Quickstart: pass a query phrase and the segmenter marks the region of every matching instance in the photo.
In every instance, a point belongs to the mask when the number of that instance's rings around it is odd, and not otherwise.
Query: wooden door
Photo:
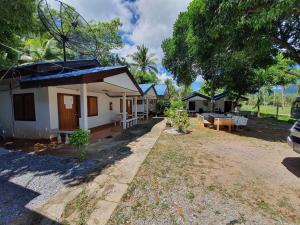
[[[127,100],[127,111],[128,115],[132,115],[132,100]]]
[[[126,112],[129,114],[127,115],[132,115],[132,100],[127,100],[126,103]],[[120,111],[122,114],[123,110],[123,99],[120,99]]]
[[[79,96],[66,94],[58,94],[58,108],[59,128],[60,130],[71,131],[79,128],[80,105],[80,101]]]
[[[225,101],[224,104],[224,113],[231,112],[232,110],[232,101]]]

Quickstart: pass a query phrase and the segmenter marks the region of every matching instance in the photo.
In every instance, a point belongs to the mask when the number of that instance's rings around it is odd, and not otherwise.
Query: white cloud
[[[122,29],[127,32],[131,32],[134,28],[130,21],[132,16],[131,12],[128,8],[126,4],[123,0],[68,0],[64,0],[64,2],[68,4],[73,6],[85,19],[89,21],[94,20],[106,21],[117,17],[121,19],[123,25]]]
[[[201,76],[197,76],[196,81],[196,82],[200,82],[203,83],[204,81],[203,77]]]
[[[160,83],[164,83],[166,80],[171,78],[171,79],[173,78],[169,76],[165,73],[161,74],[158,74],[157,76],[159,80]]]
[[[163,0],[165,1],[157,0],[138,0],[136,3],[140,18],[130,37],[132,41],[136,44],[144,44],[151,49],[149,50],[156,54],[160,65],[163,54],[161,47],[161,44],[164,39],[171,36],[172,32],[173,26],[180,12],[185,11],[187,7],[190,0]]]
[[[148,47],[150,52],[155,54],[157,59],[158,67],[160,67],[163,54],[161,47],[162,41],[172,35],[173,26],[180,12],[185,11],[188,5],[191,0],[138,0],[134,1],[124,0],[63,0],[63,1],[73,6],[87,21],[94,20],[106,21],[118,17],[122,21],[123,25],[122,30],[126,32],[126,38],[132,41],[134,45],[125,44],[123,48],[113,51],[125,57],[136,51],[136,46],[139,45],[144,44]],[[140,17],[136,24],[132,24],[133,11]],[[160,77],[165,78],[164,73]]]

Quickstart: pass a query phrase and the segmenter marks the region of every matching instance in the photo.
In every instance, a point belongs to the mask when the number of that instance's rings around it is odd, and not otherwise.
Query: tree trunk
[[[275,107],[275,103],[276,99],[275,90],[273,90],[273,109]]]
[[[285,106],[285,102],[284,98],[285,96],[284,95],[285,89],[282,85],[282,110]]]
[[[276,118],[278,121],[279,108],[279,104],[277,102],[276,114]]]
[[[211,87],[211,113],[214,113],[215,103],[214,99],[215,93],[215,76],[214,72],[212,72]]]
[[[257,117],[260,117],[260,112],[261,98],[261,90],[259,90],[257,97],[257,104],[256,102],[257,110]]]

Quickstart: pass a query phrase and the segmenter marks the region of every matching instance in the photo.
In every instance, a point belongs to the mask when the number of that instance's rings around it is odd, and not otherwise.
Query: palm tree
[[[140,71],[145,72],[152,72],[157,73],[158,71],[156,65],[156,59],[154,54],[150,53],[149,54],[149,49],[143,45],[138,45],[137,48],[137,52],[133,53],[135,54],[130,55],[133,61],[132,65],[137,67]]]
[[[61,57],[62,53],[61,50],[57,47],[57,43],[53,38],[51,39],[47,39],[42,37],[38,37],[36,38],[28,39],[25,41],[25,45],[24,50],[27,54],[26,58],[22,57],[21,56],[21,61],[34,62],[49,60],[60,60],[62,56]]]

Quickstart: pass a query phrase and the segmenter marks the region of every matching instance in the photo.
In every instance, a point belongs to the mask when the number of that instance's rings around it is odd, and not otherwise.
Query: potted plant
[[[72,132],[70,136],[70,142],[76,149],[78,154],[78,158],[82,161],[86,158],[86,146],[89,142],[89,131],[84,130],[80,129]]]

